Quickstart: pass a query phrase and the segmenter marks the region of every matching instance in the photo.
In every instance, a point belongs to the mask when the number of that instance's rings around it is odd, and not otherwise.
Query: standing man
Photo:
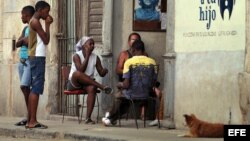
[[[53,21],[53,19],[49,14],[50,9],[50,5],[47,2],[43,1],[38,1],[35,6],[36,11],[31,20],[29,24],[30,29],[29,36],[29,58],[31,69],[31,86],[32,88],[29,96],[28,105],[28,123],[26,127],[27,128],[37,128],[44,129],[48,128],[47,126],[42,124],[37,121],[37,109],[39,100],[39,96],[43,94],[44,86],[45,76],[46,46],[49,43],[50,39],[50,26]],[[45,32],[41,25],[40,20],[44,20],[45,22]]]
[[[16,45],[17,48],[21,46],[19,55],[20,61],[18,64],[18,71],[20,79],[20,87],[22,92],[24,96],[25,101],[27,110],[28,112],[28,100],[30,92],[30,83],[31,79],[30,64],[28,58],[28,38],[29,30],[28,26],[25,26],[23,29],[22,33],[17,42]],[[35,9],[32,7],[34,6],[24,6],[21,12],[21,18],[23,23],[25,24],[29,23],[30,20],[35,12]],[[27,119],[23,119],[23,120],[15,124],[17,126],[23,126],[27,124]]]

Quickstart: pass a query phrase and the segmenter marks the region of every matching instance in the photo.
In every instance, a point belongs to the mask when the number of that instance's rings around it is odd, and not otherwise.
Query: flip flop
[[[47,129],[49,127],[45,125],[40,123],[36,123],[33,127],[25,126],[25,128],[30,129],[36,128],[41,129]]]
[[[23,119],[22,121],[16,123],[15,126],[25,126],[27,123],[27,119]]]
[[[85,124],[95,124],[95,121],[94,121],[89,118],[85,120]]]

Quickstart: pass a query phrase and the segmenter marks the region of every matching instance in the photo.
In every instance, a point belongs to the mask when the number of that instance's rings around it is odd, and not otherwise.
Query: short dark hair
[[[141,37],[138,33],[134,32],[130,34],[128,38],[128,42],[133,34],[134,35],[138,36],[139,40],[141,40]]]
[[[39,9],[43,9],[47,7],[51,8],[50,7],[50,6],[47,2],[43,1],[38,1],[35,6],[35,10],[38,11]]]
[[[138,39],[134,41],[132,45],[132,48],[138,51],[140,51],[144,52],[145,50],[144,44],[143,41],[142,41]]]
[[[32,16],[34,15],[35,11],[34,7],[30,5],[23,7],[22,11],[26,12]]]

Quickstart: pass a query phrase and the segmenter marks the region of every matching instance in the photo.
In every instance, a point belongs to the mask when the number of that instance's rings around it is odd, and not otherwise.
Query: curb
[[[0,128],[0,136],[4,136],[16,138],[24,138],[33,139],[56,140],[62,140],[64,139],[68,140],[87,141],[125,141],[127,140],[116,139],[101,137],[92,136],[86,135],[82,135],[69,133],[57,132],[51,132],[38,130],[18,129],[10,129]]]

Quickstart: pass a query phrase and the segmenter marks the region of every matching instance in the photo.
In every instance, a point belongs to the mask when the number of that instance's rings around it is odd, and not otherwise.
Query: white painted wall
[[[1,76],[0,81],[0,96],[1,102],[0,107],[0,115],[7,116],[19,116],[21,117],[26,116],[26,109],[23,95],[19,87],[20,83],[18,73],[17,66],[18,60],[19,62],[18,55],[19,52],[17,48],[16,51],[12,51],[12,39],[14,35],[17,39],[19,37],[23,29],[24,25],[21,20],[21,11],[24,6],[28,5],[32,5],[34,6],[37,0],[15,1],[17,0],[5,0],[0,2],[1,11],[0,12],[0,64],[1,62],[0,73]],[[40,97],[38,110],[37,115],[38,119],[43,118],[48,118],[49,114],[54,112],[57,105],[56,97],[58,93],[57,86],[58,75],[57,68],[57,40],[55,36],[57,32],[57,2],[49,0],[47,1],[51,6],[51,13],[54,18],[54,22],[51,27],[51,36],[50,43],[47,47],[46,71],[45,82],[45,87],[44,94]]]
[[[176,56],[175,79],[175,117],[176,127],[183,128],[184,119],[182,115],[192,113],[196,114],[198,118],[212,122],[218,122],[236,124],[241,123],[241,117],[239,105],[238,73],[244,70],[246,32],[245,25],[245,1],[236,1],[230,21],[227,11],[225,13],[225,17],[222,21],[217,1],[213,1],[216,3],[201,3],[201,1],[189,0],[177,0],[175,4],[176,17],[175,26],[175,50],[177,57]],[[200,21],[200,8],[205,9],[207,8],[216,13],[216,15],[209,28],[207,28],[207,21]],[[221,31],[230,33],[230,35],[220,35]],[[214,36],[200,36],[209,34]]]

